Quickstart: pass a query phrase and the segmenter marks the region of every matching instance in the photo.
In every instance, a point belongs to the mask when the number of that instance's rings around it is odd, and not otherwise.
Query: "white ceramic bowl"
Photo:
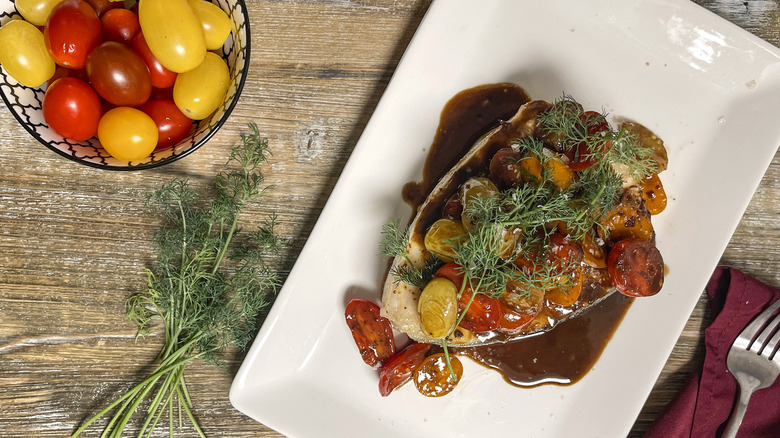
[[[234,27],[222,48],[216,52],[227,62],[230,74],[230,85],[224,101],[212,115],[205,119],[194,122],[189,134],[172,147],[156,150],[145,159],[131,162],[118,160],[107,153],[96,138],[78,142],[63,138],[48,127],[44,120],[42,112],[42,104],[47,83],[34,89],[21,85],[6,73],[4,69],[0,69],[0,94],[8,109],[25,129],[42,144],[63,157],[82,164],[98,168],[112,170],[137,170],[157,167],[174,161],[192,153],[214,135],[227,119],[237,103],[247,75],[250,53],[250,31],[248,14],[244,0],[209,0],[228,13]],[[15,7],[15,0],[0,0],[0,26],[15,18],[21,18]]]

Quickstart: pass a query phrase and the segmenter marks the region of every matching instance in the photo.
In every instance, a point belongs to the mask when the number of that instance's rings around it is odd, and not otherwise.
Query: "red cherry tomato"
[[[131,45],[135,37],[140,31],[140,26],[138,16],[132,11],[125,9],[113,9],[107,11],[100,17],[104,41],[112,41],[121,43],[127,45]]]
[[[476,333],[481,333],[494,330],[498,327],[501,316],[500,301],[483,294],[477,294],[468,309],[460,324],[461,327]],[[437,277],[446,278],[454,283],[459,292],[461,291],[464,279],[464,275],[461,271],[460,266],[453,262],[446,264],[439,268],[434,275]],[[459,297],[458,307],[459,313],[463,312],[471,299],[472,289],[467,286],[462,292]]]
[[[49,86],[44,97],[42,108],[44,119],[51,128],[60,135],[66,138],[78,141],[83,141],[96,135],[98,123],[102,114],[101,100],[95,91],[85,82],[75,78],[65,77],[57,80]]]
[[[424,360],[431,346],[430,344],[420,343],[413,343],[397,353],[386,362],[381,368],[379,380],[379,391],[381,396],[386,397],[395,389],[410,380],[414,372]]]
[[[393,334],[390,322],[385,318],[380,316],[379,306],[369,301],[360,299],[353,299],[348,304],[345,311],[345,319],[365,363],[371,366],[380,365],[395,353],[395,346]]]
[[[518,312],[502,301],[500,301],[501,311],[502,311],[498,326],[496,330],[507,335],[514,335],[523,331],[534,319],[536,315],[531,313],[526,313]]]
[[[114,105],[136,107],[141,105],[147,101],[151,93],[151,81],[149,72],[143,60],[132,49],[119,43],[109,41],[101,44],[90,53],[87,60],[87,71],[91,84],[101,97]]]
[[[106,12],[110,10],[121,8],[123,7],[123,2],[119,1],[103,0],[86,0],[94,9],[99,17],[100,17]]]
[[[53,8],[44,27],[44,38],[47,49],[54,60],[57,64],[68,68],[79,69],[85,67],[88,54],[101,42],[102,33],[100,20],[90,4],[81,0],[66,0]]]
[[[547,263],[556,267],[562,274],[565,267],[575,267],[579,264],[583,257],[583,251],[581,245],[576,242],[569,237],[559,232],[554,232],[549,237],[549,253],[547,259]]]
[[[482,333],[491,331],[497,329],[502,316],[500,301],[483,294],[476,294],[470,305],[469,304],[472,294],[472,289],[467,287],[460,296],[458,304],[459,313],[463,312],[467,305],[469,306],[459,326],[476,333]]]
[[[587,144],[583,142],[578,145],[574,149],[567,152],[566,154],[570,160],[569,167],[576,172],[582,171],[593,165],[597,160],[588,149]],[[594,111],[585,111],[579,115],[580,120],[586,124],[587,131],[589,135],[593,135],[605,131],[609,130],[609,125],[603,115]],[[608,149],[609,142],[606,142],[605,149],[601,152],[606,152]]]
[[[414,382],[416,387],[421,394],[427,397],[439,397],[448,394],[456,387],[462,376],[463,372],[463,368],[462,364],[458,358],[454,356],[449,357],[450,365],[452,368],[452,374],[448,366],[444,353],[439,353],[426,357],[422,363],[418,366],[414,373]]]
[[[151,100],[142,105],[139,109],[151,117],[157,126],[159,138],[157,144],[157,148],[162,148],[169,147],[177,143],[188,134],[192,124],[192,120],[188,118],[178,109],[173,100],[158,99]]]
[[[171,71],[164,67],[152,53],[144,38],[143,34],[140,31],[133,40],[132,46],[135,51],[144,61],[151,75],[152,86],[156,88],[165,89],[169,88],[173,86],[177,77],[177,73]]]
[[[657,294],[662,287],[664,279],[664,263],[660,252],[652,242],[635,238],[627,238],[617,242],[608,254],[607,265],[609,278],[617,290],[624,295],[635,297],[645,297]]]

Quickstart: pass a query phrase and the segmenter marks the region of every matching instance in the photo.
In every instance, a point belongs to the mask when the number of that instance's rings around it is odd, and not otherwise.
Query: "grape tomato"
[[[32,24],[22,20],[13,20],[0,27],[0,63],[10,75],[18,82],[28,87],[38,87],[53,76],[55,72],[55,63],[47,50],[43,35],[40,30]]]
[[[17,10],[24,18],[28,22],[36,26],[41,26],[45,25],[47,19],[53,8],[64,0],[15,0],[15,6]]]
[[[380,365],[390,358],[395,352],[395,343],[391,326],[389,320],[381,316],[379,306],[369,301],[361,299],[353,299],[347,304],[345,312],[345,319],[355,342],[365,363],[371,366],[376,366]]]
[[[100,17],[102,27],[103,41],[113,41],[127,45],[131,45],[135,37],[140,31],[140,26],[138,18],[136,14],[128,9],[110,9]]]
[[[202,63],[207,52],[205,38],[201,24],[187,0],[140,0],[138,13],[141,28],[147,43],[151,51],[160,62],[169,70],[180,73],[192,70]]]
[[[228,90],[230,80],[228,67],[220,56],[212,52],[208,52],[200,65],[192,70],[183,73],[179,73],[175,81],[173,92],[173,98],[180,110],[188,117],[194,120],[201,120],[209,116],[223,103]]]
[[[54,7],[44,27],[44,40],[48,51],[57,64],[65,67],[77,69],[82,68],[86,65],[87,56],[102,41],[102,32],[101,23],[93,7],[84,0],[65,0]]]
[[[208,50],[218,50],[223,46],[232,29],[232,22],[226,13],[218,6],[206,0],[189,0],[189,3],[202,26],[205,39],[206,46]]]
[[[410,380],[414,372],[424,360],[431,348],[430,344],[422,343],[412,343],[391,357],[381,368],[379,379],[379,391],[381,396],[386,397],[394,390]]]
[[[172,100],[168,99],[157,99],[149,101],[142,105],[139,109],[151,117],[154,121],[158,130],[158,137],[157,148],[164,148],[172,146],[177,143],[188,134],[192,125],[192,120],[186,117],[178,108]]]
[[[99,121],[97,135],[104,149],[115,158],[125,161],[133,161],[145,158],[155,149],[158,137],[156,125],[150,117],[138,109],[129,107],[116,107],[106,112]]]
[[[141,105],[147,101],[151,93],[151,78],[145,63],[133,50],[126,46],[117,42],[107,41],[95,48],[90,54],[87,60],[87,73],[94,88],[100,96],[114,105],[136,107]]]
[[[142,32],[138,32],[132,42],[132,46],[135,51],[144,61],[150,73],[152,86],[159,89],[168,89],[174,85],[177,75],[178,74],[164,67],[151,51],[144,37]],[[172,99],[172,89],[171,92]]]
[[[46,91],[42,106],[44,119],[51,129],[63,137],[77,141],[83,141],[95,135],[102,112],[101,100],[95,91],[85,82],[75,78],[65,77],[52,82]]]

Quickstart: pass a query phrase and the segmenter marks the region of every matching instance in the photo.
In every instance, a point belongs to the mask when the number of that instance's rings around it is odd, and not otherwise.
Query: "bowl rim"
[[[135,171],[156,168],[179,160],[191,154],[204,145],[223,125],[238,103],[248,75],[251,56],[251,31],[248,10],[245,0],[233,0],[241,6],[246,31],[245,60],[245,68],[240,72],[235,94],[220,120],[214,126],[205,136],[193,144],[189,149],[182,153],[165,160],[136,165],[112,166],[78,159],[52,146],[46,141],[34,130],[14,111],[10,110],[12,104],[8,99],[0,86],[0,96],[11,113],[18,123],[40,143],[50,150],[72,162],[98,169],[113,171]]]

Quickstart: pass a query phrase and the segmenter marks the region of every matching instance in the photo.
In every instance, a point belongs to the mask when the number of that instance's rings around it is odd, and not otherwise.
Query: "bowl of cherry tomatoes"
[[[188,155],[205,143],[224,123],[237,103],[247,75],[250,51],[249,22],[245,0],[0,0],[0,95],[15,118],[34,138],[59,155],[88,166],[112,170],[137,170],[157,167]]]

